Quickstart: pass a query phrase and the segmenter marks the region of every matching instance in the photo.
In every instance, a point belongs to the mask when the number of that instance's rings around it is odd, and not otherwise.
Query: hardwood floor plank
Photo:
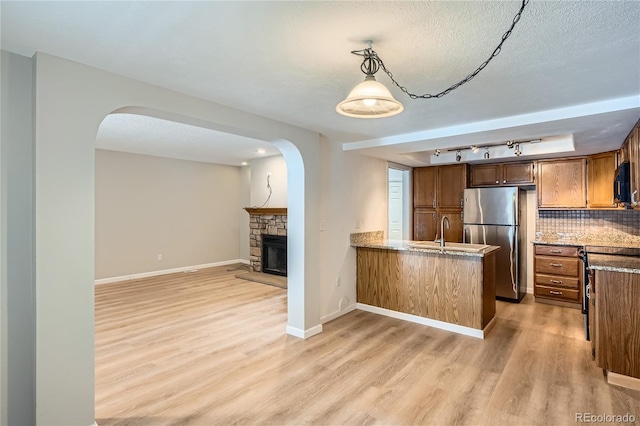
[[[286,290],[235,278],[232,267],[221,267],[96,286],[96,415],[99,426],[140,425],[298,425],[381,424],[404,425],[525,425],[574,424],[576,412],[623,414],[630,412],[640,419],[640,392],[609,386],[590,356],[589,343],[584,340],[579,310],[533,303],[528,296],[521,304],[498,303],[495,328],[485,341],[361,311],[354,311],[324,325],[324,332],[305,341],[286,335]],[[410,297],[396,302],[411,307],[419,290],[420,273],[410,276]],[[375,293],[372,297],[395,300],[397,293]],[[449,296],[442,292],[431,295],[443,299]],[[395,277],[376,277],[380,279],[399,280]]]

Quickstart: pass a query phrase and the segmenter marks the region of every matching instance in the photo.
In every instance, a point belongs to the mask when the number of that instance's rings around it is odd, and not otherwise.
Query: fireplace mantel
[[[264,208],[248,207],[243,208],[251,215],[287,215],[287,207],[277,208]]]

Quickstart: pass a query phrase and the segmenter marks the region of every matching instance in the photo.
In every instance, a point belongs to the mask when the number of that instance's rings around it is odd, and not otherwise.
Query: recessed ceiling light
[[[249,164],[245,161],[244,161],[242,162],[241,163],[242,166],[246,166]]]
[[[259,154],[266,154],[266,150],[264,149],[260,148],[255,151]]]

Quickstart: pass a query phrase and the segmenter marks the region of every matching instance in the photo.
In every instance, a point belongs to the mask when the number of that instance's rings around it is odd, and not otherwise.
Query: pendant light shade
[[[405,108],[399,101],[395,100],[387,88],[382,84],[376,81],[374,75],[367,75],[364,81],[353,88],[345,100],[339,103],[336,107],[336,111],[341,114],[349,117],[360,118],[378,118],[394,116],[402,112]]]

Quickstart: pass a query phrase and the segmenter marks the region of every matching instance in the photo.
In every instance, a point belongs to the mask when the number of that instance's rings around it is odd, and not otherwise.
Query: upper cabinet
[[[640,120],[632,130],[625,141],[621,150],[623,159],[628,159],[630,164],[630,188],[632,195],[632,200],[639,202],[640,200]],[[640,209],[640,204],[636,204],[633,208]]]
[[[474,165],[470,166],[470,186],[474,187],[487,186],[498,186],[503,185],[507,186],[526,185],[534,185],[534,162],[519,162],[517,163],[489,164]]]
[[[613,183],[617,166],[617,152],[608,152],[600,154],[593,155],[588,158],[588,208],[614,208],[618,205],[614,202]]]
[[[454,165],[442,166],[438,167],[437,190],[437,208],[442,209],[462,209],[462,205],[464,193],[466,187],[467,175],[467,164],[456,164]]]
[[[422,167],[413,169],[413,200],[415,208],[436,208],[436,201],[437,167]]]
[[[538,208],[549,209],[578,208],[587,208],[587,187],[586,183],[587,159],[584,157],[556,160],[546,160],[538,162],[537,179]]]

